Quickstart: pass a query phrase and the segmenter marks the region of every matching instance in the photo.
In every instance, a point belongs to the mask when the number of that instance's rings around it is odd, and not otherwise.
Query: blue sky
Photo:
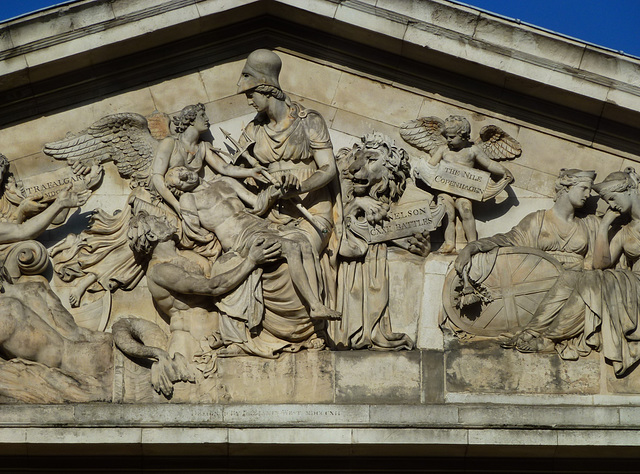
[[[638,24],[640,23],[640,0],[466,0],[466,4],[551,30],[582,40],[640,57],[640,36]],[[0,0],[0,21],[20,15],[52,5],[67,3],[62,0]]]

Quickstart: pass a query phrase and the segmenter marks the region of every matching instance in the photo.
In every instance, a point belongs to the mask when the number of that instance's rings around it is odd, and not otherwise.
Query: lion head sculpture
[[[342,169],[343,182],[346,190],[346,200],[350,201],[355,196],[369,196],[380,202],[389,203],[397,201],[405,191],[407,179],[410,175],[410,166],[407,151],[397,147],[392,139],[379,133],[374,133],[361,137],[361,142],[355,144],[351,149],[343,148],[338,152],[337,157]]]

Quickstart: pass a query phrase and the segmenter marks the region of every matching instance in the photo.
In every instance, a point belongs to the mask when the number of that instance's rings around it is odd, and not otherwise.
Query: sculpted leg
[[[69,301],[72,307],[78,307],[80,303],[82,297],[87,290],[91,285],[97,281],[97,276],[92,273],[88,273],[88,274],[78,280],[77,280],[75,288],[71,292],[69,296]]]
[[[314,255],[309,244],[307,250],[308,256],[301,248],[300,243],[287,239],[283,239],[282,246],[284,255],[289,265],[289,270],[293,284],[300,293],[304,300],[309,304],[310,310],[309,316],[313,319],[322,319],[339,320],[341,317],[341,313],[331,309],[322,303],[319,296],[318,286],[317,267],[314,261]],[[311,279],[307,272],[312,272]],[[315,288],[315,292],[312,287],[312,283]]]
[[[475,218],[472,211],[472,202],[465,198],[458,198],[455,203],[455,206],[460,216],[467,241],[467,242],[471,242],[477,240],[477,232],[476,227]]]
[[[439,253],[449,254],[450,253],[455,253],[456,245],[456,230],[455,226],[456,210],[453,198],[446,194],[442,194],[438,197],[444,204],[446,213],[447,223],[444,232],[445,243],[440,247]]]

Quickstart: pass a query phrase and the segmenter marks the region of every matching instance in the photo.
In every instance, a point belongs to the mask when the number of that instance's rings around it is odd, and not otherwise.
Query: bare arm
[[[449,148],[445,145],[437,149],[434,153],[429,159],[428,161],[431,166],[435,166],[436,165],[442,160],[444,152]]]
[[[20,224],[10,223],[0,223],[0,243],[10,243],[25,240],[35,239],[51,224],[61,210],[83,205],[87,200],[90,194],[89,190],[78,193],[70,191],[71,185],[67,189],[63,190],[49,207],[39,214],[31,218]]]
[[[244,203],[253,208],[256,204],[257,200],[257,196],[248,190],[239,182],[233,179],[225,179],[225,181],[233,188],[237,195]]]
[[[246,178],[250,177],[254,179],[262,182],[266,181],[261,172],[261,167],[247,168],[230,164],[223,159],[209,147],[207,147],[205,158],[208,165],[219,174],[236,178]]]
[[[166,138],[160,143],[152,164],[151,171],[152,172],[151,183],[156,190],[165,201],[179,214],[180,212],[180,206],[177,199],[166,186],[164,177],[169,168],[170,160],[176,142],[171,138]]]
[[[258,265],[276,260],[280,255],[280,244],[275,243],[268,246],[264,241],[257,241],[250,249],[248,255],[234,268],[216,275],[215,263],[212,270],[213,276],[209,279],[202,275],[190,273],[171,263],[163,263],[155,265],[149,270],[148,275],[156,284],[172,292],[187,294],[215,296],[221,296],[235,289]]]
[[[608,209],[603,217],[600,225],[597,231],[594,247],[593,260],[593,267],[596,269],[603,269],[610,268],[620,258],[622,251],[622,232],[619,232],[615,235],[610,244],[608,235],[610,227],[614,220],[619,216],[618,212]]]

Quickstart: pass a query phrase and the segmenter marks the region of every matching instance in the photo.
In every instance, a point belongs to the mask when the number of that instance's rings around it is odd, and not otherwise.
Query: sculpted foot
[[[70,294],[69,297],[69,301],[72,308],[78,307],[80,303],[80,301],[84,292],[84,290],[85,289],[76,287]]]
[[[311,319],[324,320],[341,320],[343,315],[339,312],[331,309],[324,305],[319,305],[319,306],[311,308],[310,315],[309,315]]]
[[[541,336],[537,336],[526,332],[521,334],[515,344],[515,347],[518,351],[527,353],[536,352],[545,352],[553,350],[554,344],[551,340]]]
[[[455,254],[456,252],[456,248],[455,243],[445,242],[440,248],[437,253],[444,254]]]
[[[321,338],[317,337],[313,337],[313,338],[308,340],[304,342],[303,347],[310,350],[320,350],[324,348],[325,346],[325,341]]]

